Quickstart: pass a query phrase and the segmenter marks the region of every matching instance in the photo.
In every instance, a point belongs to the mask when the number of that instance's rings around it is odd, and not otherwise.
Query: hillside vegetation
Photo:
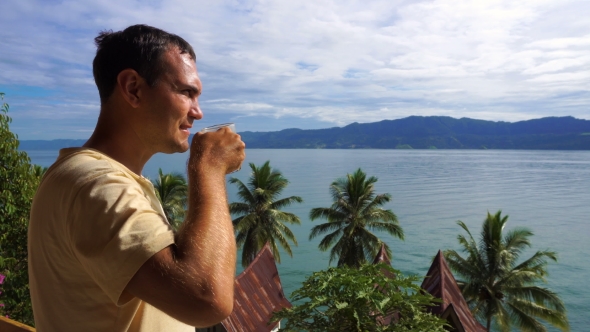
[[[385,120],[373,123],[353,123],[344,127],[337,127],[314,130],[288,129],[272,132],[239,132],[249,148],[316,148],[339,149],[364,148],[391,149],[541,149],[568,150],[590,150],[590,121],[569,117],[550,117],[517,122],[513,123],[488,121],[465,118],[458,119],[440,116],[413,116],[396,120]],[[21,148],[25,150],[52,150],[70,146],[80,146],[85,140],[55,140],[53,141],[21,141]]]

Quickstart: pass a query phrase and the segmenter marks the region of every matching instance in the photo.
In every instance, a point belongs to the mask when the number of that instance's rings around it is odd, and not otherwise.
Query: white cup
[[[222,128],[225,127],[229,127],[231,131],[235,133],[236,132],[234,123],[222,123],[224,124],[219,124],[203,128],[200,132],[202,133],[213,132],[217,131]]]
[[[217,131],[222,128],[227,127],[229,127],[231,131],[235,133],[236,132],[234,123],[222,123],[224,124],[219,124],[207,127],[204,128],[199,131],[202,133],[213,132]],[[239,171],[240,169],[241,171],[241,164],[240,167],[229,174]]]

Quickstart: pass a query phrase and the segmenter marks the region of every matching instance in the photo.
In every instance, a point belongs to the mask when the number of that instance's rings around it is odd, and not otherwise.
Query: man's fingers
[[[210,168],[217,168],[227,174],[239,169],[245,157],[245,144],[241,139],[240,135],[234,132],[229,128],[225,127],[215,132],[198,133],[193,137],[189,160],[190,165],[199,165]]]

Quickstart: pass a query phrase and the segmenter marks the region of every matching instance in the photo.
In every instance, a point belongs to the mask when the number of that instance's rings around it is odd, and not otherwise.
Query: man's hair
[[[162,55],[172,47],[178,47],[181,54],[188,53],[192,59],[196,59],[194,51],[190,44],[181,37],[147,25],[133,25],[122,31],[114,32],[112,30],[100,32],[95,41],[97,48],[97,52],[93,62],[93,74],[99,93],[101,104],[105,103],[114,91],[118,74],[125,69],[133,69],[146,80],[147,84],[151,87],[155,86],[165,69],[163,62]]]

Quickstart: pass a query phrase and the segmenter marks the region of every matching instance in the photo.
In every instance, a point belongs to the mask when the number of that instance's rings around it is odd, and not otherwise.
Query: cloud
[[[22,86],[51,91],[48,96],[7,95],[17,125],[59,127],[63,117],[75,118],[83,129],[94,125],[99,103],[92,77],[91,64],[95,50],[92,40],[101,29],[118,30],[135,23],[147,23],[181,35],[195,47],[200,75],[205,85],[201,102],[206,114],[215,118],[239,118],[247,128],[268,130],[275,122],[277,131],[285,127],[315,128],[320,124],[344,125],[355,121],[365,122],[399,118],[410,115],[444,115],[510,121],[546,116],[573,115],[580,118],[590,118],[588,99],[590,87],[590,20],[590,9],[583,0],[463,1],[440,0],[424,1],[343,1],[329,0],[307,1],[205,1],[171,0],[126,2],[105,0],[86,3],[71,0],[59,1],[23,0],[4,6],[0,16],[0,89]],[[78,138],[82,133],[73,131],[60,133]],[[42,109],[52,108],[54,121]],[[20,137],[27,138],[30,132],[21,132]]]

